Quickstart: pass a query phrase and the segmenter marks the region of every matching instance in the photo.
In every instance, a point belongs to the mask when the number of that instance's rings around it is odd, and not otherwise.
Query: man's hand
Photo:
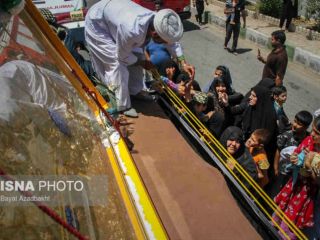
[[[258,51],[257,58],[258,60],[264,63],[266,63],[264,58],[261,56],[261,52],[259,48],[258,47]]]
[[[183,65],[182,63],[183,70],[186,71],[189,75],[192,81],[194,79],[195,73],[195,67],[189,64],[185,63]]]

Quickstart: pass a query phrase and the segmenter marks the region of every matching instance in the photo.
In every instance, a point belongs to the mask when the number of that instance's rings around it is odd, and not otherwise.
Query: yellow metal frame
[[[26,0],[26,4],[25,8],[19,15],[22,20],[24,20],[25,24],[29,23],[32,26],[29,26],[34,35],[41,40],[45,47],[57,60],[57,66],[66,76],[71,83],[76,89],[82,98],[87,102],[89,106],[94,112],[97,118],[99,118],[99,109],[95,102],[87,95],[77,77],[79,77],[88,89],[96,94],[99,103],[105,108],[109,107],[106,102],[71,55],[58,38],[48,24],[34,5],[31,0]],[[126,176],[129,176],[133,181],[140,200],[139,204],[142,208],[145,219],[151,227],[151,229],[156,239],[168,239],[167,233],[162,223],[150,198],[135,164],[122,138],[117,145],[120,151],[120,156],[127,169]],[[126,181],[125,176],[120,167],[119,159],[112,146],[105,148],[109,157],[112,168],[131,222],[137,239],[148,239],[148,237],[141,218],[140,218]],[[40,29],[41,33],[35,29]],[[31,18],[32,22],[29,21]]]
[[[126,175],[131,177],[129,178],[134,182],[136,190],[139,194],[139,200],[138,204],[143,207],[143,213],[147,222],[151,224],[153,233],[156,239],[164,240],[169,238],[162,224],[158,215],[146,190],[144,185],[141,181],[141,178],[132,158],[122,138],[117,145],[119,148],[120,157],[123,161],[127,170]],[[110,158],[113,169],[116,175],[117,181],[124,185],[120,186],[120,191],[124,191],[127,187],[128,189],[127,183],[120,169],[119,163],[116,159],[116,154],[112,148],[108,148],[107,151]],[[145,231],[144,234],[138,233],[136,234],[139,239],[148,238],[147,234]],[[124,196],[127,197],[131,197],[131,199],[124,199],[126,203],[134,201],[131,196]],[[140,219],[140,222],[135,222],[132,224],[143,224],[143,219]],[[128,210],[129,215],[135,213]],[[144,227],[142,229],[146,230]]]

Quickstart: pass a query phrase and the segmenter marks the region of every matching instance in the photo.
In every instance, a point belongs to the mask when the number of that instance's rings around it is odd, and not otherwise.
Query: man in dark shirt
[[[266,59],[263,58],[260,53],[260,51],[258,48],[258,54],[257,59],[265,64],[263,71],[262,78],[269,78],[274,79],[276,87],[282,85],[288,62],[288,58],[285,46],[284,44],[286,40],[286,37],[284,31],[279,30],[274,32],[271,35],[271,42],[273,49]]]
[[[230,23],[230,17],[227,18],[226,23],[226,35],[224,45],[224,49],[228,49],[227,48],[228,43],[230,40],[233,33],[233,40],[232,47],[230,51],[234,54],[237,55],[237,50],[236,52],[238,42],[238,38],[239,38],[241,22],[240,23],[241,10],[243,9],[245,1],[239,1],[239,3],[235,6],[234,13],[235,14],[234,18],[234,22]]]

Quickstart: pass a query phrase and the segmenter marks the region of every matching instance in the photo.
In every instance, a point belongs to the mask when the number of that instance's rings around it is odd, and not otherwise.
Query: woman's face
[[[320,144],[320,132],[313,123],[311,134],[310,134],[315,144]]]
[[[251,95],[249,97],[249,105],[251,106],[255,106],[257,103],[258,98],[257,97],[255,92],[253,91],[251,91]]]
[[[227,151],[232,155],[233,155],[239,150],[240,146],[240,142],[237,140],[227,140]]]
[[[213,74],[214,78],[215,78],[223,76],[223,72],[220,70],[216,69],[214,72],[214,76]]]
[[[173,67],[168,67],[167,69],[166,67],[166,72],[168,79],[172,80],[175,72],[175,68]]]
[[[219,93],[217,94],[222,93],[226,93],[226,88],[225,84],[221,83],[219,83],[215,88],[216,93]]]

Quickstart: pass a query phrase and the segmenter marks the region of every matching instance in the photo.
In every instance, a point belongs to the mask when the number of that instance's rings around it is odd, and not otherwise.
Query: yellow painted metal
[[[138,205],[142,206],[144,219],[152,227],[152,231],[156,239],[162,240],[169,239],[169,238],[159,217],[156,211],[148,193],[142,181],[141,177],[133,160],[132,157],[127,149],[127,147],[122,138],[118,144],[120,157],[123,161],[127,171],[126,174],[132,180],[135,185],[135,189],[138,194],[139,192],[139,200]]]
[[[26,0],[26,6],[24,11],[20,15],[21,19],[29,26],[36,38],[40,39],[47,51],[56,59],[57,66],[76,89],[81,97],[85,100],[98,118],[100,112],[98,107],[95,103],[85,92],[82,85],[77,78],[80,78],[82,82],[88,90],[94,92],[98,100],[103,107],[107,108],[107,104],[69,52],[58,38],[37,9],[33,4],[31,0]],[[146,220],[147,220],[156,239],[168,239],[167,234],[148,194],[131,156],[123,140],[121,139],[118,145],[121,157],[128,169],[128,171],[126,175],[130,177],[134,183],[138,195],[140,200],[139,204],[142,206]],[[119,165],[118,159],[111,148],[107,148],[107,153],[110,159],[116,179],[118,185],[137,238],[140,239],[146,239],[148,238],[141,219],[135,207],[132,195],[131,195],[123,174]]]
[[[113,169],[114,174],[119,187],[120,192],[124,201],[124,203],[127,209],[128,214],[131,220],[132,225],[136,235],[137,239],[147,239],[146,234],[143,228],[142,224],[139,219],[138,213],[134,207],[132,207],[132,201],[131,197],[127,192],[127,186],[125,182],[124,176],[120,169],[119,163],[116,156],[111,147],[110,147],[106,149],[110,160],[111,165]]]

